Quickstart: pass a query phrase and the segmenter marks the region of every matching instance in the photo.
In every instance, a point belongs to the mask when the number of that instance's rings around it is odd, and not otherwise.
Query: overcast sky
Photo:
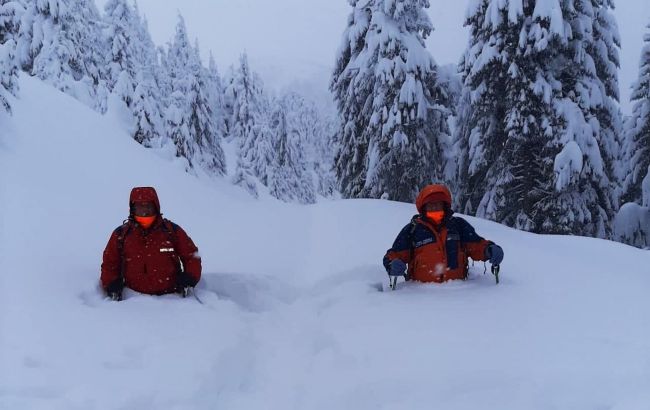
[[[231,64],[235,62],[242,51],[247,51],[254,69],[260,73],[268,85],[278,87],[298,83],[303,89],[316,88],[325,93],[330,72],[351,7],[345,0],[137,0],[141,12],[147,16],[151,33],[156,43],[163,44],[172,39],[178,11],[184,16],[191,39],[197,38],[205,58],[211,50],[222,73]],[[650,21],[650,0],[617,0],[616,16],[618,20],[623,45],[621,50],[622,64],[620,78],[623,110],[629,111],[629,86],[636,79],[644,29]],[[431,0],[429,12],[436,30],[428,40],[428,47],[438,64],[457,63],[467,43],[467,31],[462,27],[467,0]],[[107,0],[97,0],[98,6],[102,7]]]

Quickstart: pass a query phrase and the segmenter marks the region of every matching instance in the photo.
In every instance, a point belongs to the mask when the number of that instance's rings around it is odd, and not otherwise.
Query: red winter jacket
[[[160,204],[154,188],[133,188],[130,199],[131,211],[135,202],[153,202],[156,206],[158,213],[157,219],[149,229],[144,229],[133,220],[132,212],[128,221],[119,227],[112,233],[103,255],[103,262],[101,268],[101,283],[104,289],[115,280],[119,279],[122,266],[126,286],[141,293],[160,295],[177,291],[177,276],[182,267],[184,271],[198,282],[201,275],[201,260],[198,254],[198,249],[182,228],[168,220],[164,219],[160,213]],[[123,260],[120,256],[119,245],[123,240]]]

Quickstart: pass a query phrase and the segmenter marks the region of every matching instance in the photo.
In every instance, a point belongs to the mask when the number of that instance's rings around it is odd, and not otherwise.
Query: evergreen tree
[[[326,197],[330,197],[334,195],[338,192],[338,187],[335,169],[334,169],[336,150],[332,148],[338,146],[338,142],[336,138],[338,129],[340,129],[340,125],[336,114],[328,115],[327,114],[320,118],[319,124],[314,135],[314,153],[312,157],[313,163],[313,168],[316,173],[315,191],[321,196]]]
[[[625,203],[618,212],[614,221],[614,239],[635,246],[643,248],[650,249],[650,166],[644,171],[646,175],[641,182],[641,196],[640,203],[632,202]]]
[[[137,41],[139,34],[136,29],[139,20],[134,11],[125,0],[110,0],[105,4],[104,11],[104,16],[106,27],[105,36],[108,42],[108,62],[106,70],[107,84],[108,88],[112,91],[123,72],[125,72],[131,80],[132,88],[135,88],[135,80],[137,72],[138,58],[143,48],[138,47]]]
[[[552,154],[542,152],[545,148],[544,138],[550,135],[550,119],[553,114],[549,95],[552,80],[542,64],[551,57],[552,50],[549,46],[553,35],[547,18],[533,20],[535,1],[516,1],[500,2],[485,0],[474,4],[469,13],[466,23],[471,29],[470,43],[461,61],[464,85],[461,101],[458,135],[460,159],[459,172],[460,203],[465,212],[494,220],[524,229],[535,230],[545,220],[545,215],[533,207],[550,191],[548,178],[542,178],[551,173],[548,157]]]
[[[620,90],[618,76],[618,72],[620,68],[620,58],[619,54],[621,43],[617,22],[613,14],[614,0],[591,0],[593,20],[592,35],[588,49],[594,60],[596,77],[599,81],[599,89],[602,96],[602,102],[595,107],[594,114],[600,127],[599,144],[603,147],[602,152],[607,172],[611,176],[613,185],[620,185],[624,175],[616,160],[621,157],[624,143],[624,133],[623,116],[620,110]],[[618,190],[614,189],[612,195],[615,207],[619,200]]]
[[[232,116],[229,122],[230,130],[230,137],[235,140],[238,148],[237,166],[233,180],[235,184],[242,186],[253,195],[257,196],[256,177],[264,185],[268,185],[269,168],[274,162],[271,140],[271,135],[267,122],[268,109],[263,90],[261,81],[257,75],[250,70],[247,55],[243,54],[240,58],[240,63],[234,72],[230,83],[226,91],[226,100],[231,104]]]
[[[105,72],[106,64],[107,44],[103,36],[104,25],[94,2],[85,0],[71,0],[72,13],[76,28],[73,33],[68,28],[67,34],[73,36],[73,42],[78,49],[80,58],[78,62],[72,64],[75,70],[74,78],[83,84],[83,91],[88,91],[87,95],[80,96],[80,92],[75,96],[92,108],[103,113],[106,109],[106,97],[108,92]]]
[[[192,77],[190,92],[191,97],[190,104],[190,125],[192,132],[192,137],[195,142],[200,148],[201,156],[199,160],[202,167],[211,173],[217,175],[224,175],[226,170],[225,157],[221,145],[221,140],[220,135],[214,123],[214,114],[212,110],[212,105],[210,88],[211,84],[208,71],[202,65],[199,52],[198,41],[190,61],[190,66]]]
[[[210,105],[212,113],[212,120],[215,129],[215,133],[220,137],[224,137],[227,131],[225,121],[225,117],[223,95],[224,93],[222,81],[215,61],[212,53],[210,53],[208,69],[206,73],[204,74],[207,79],[207,92],[209,96]]]
[[[618,49],[614,23],[606,9],[610,4],[593,5],[590,0],[559,1],[555,0],[485,0],[472,3],[467,22],[471,30],[471,40],[462,62],[464,89],[461,101],[458,135],[461,155],[458,186],[462,187],[461,202],[465,211],[519,228],[539,232],[607,236],[614,203],[612,178],[618,142],[616,135],[619,119],[616,71]],[[602,20],[598,30],[594,29],[600,15]],[[596,56],[604,47],[609,51]]]
[[[36,0],[29,2],[21,20],[17,44],[18,59],[23,70],[53,85],[62,91],[80,100],[94,108],[102,106],[98,99],[101,94],[100,69],[104,65],[99,23],[99,15],[93,3],[82,0]]]
[[[132,20],[136,23],[135,30],[137,34],[137,40],[135,44],[137,48],[137,67],[133,97],[132,111],[136,121],[136,128],[133,138],[140,143],[148,147],[161,145],[164,132],[162,109],[164,99],[160,87],[162,71],[159,66],[158,59],[158,53],[149,33],[146,20],[140,18],[136,8],[134,13],[136,18]]]
[[[429,5],[429,0],[374,0],[366,1],[350,0],[353,7],[338,55],[330,87],[334,95],[342,122],[340,133],[341,148],[335,164],[343,195],[347,197],[387,197],[395,200],[412,201],[424,184],[443,178],[444,160],[440,142],[448,139],[449,100],[437,81],[437,66],[423,44],[433,28],[425,10]]]
[[[641,55],[639,76],[633,87],[631,98],[634,103],[632,115],[626,123],[626,140],[624,160],[620,167],[625,170],[622,199],[626,202],[621,208],[617,214],[614,226],[614,239],[636,246],[648,248],[650,244],[650,23],[644,36],[644,45]]]
[[[545,231],[564,233],[571,233],[604,238],[610,236],[610,223],[615,207],[613,164],[619,145],[616,135],[619,131],[620,120],[616,102],[618,83],[616,76],[611,74],[618,62],[613,52],[619,48],[613,40],[617,38],[616,25],[609,13],[610,1],[575,0],[573,7],[565,6],[563,10],[566,27],[562,41],[566,44],[559,56],[554,59],[555,64],[563,64],[555,75],[561,85],[554,98],[555,116],[560,119],[551,145],[557,153],[554,159],[555,187],[557,198],[546,205],[551,209],[549,220],[545,224]],[[607,58],[599,56],[596,50],[607,49]],[[599,16],[609,21],[610,25],[598,24]]]
[[[189,43],[183,18],[179,16],[175,37],[166,54],[167,58],[166,65],[171,88],[171,100],[166,115],[167,134],[177,147],[177,154],[187,159],[191,167],[198,166],[212,175],[223,175],[225,171],[225,159],[219,140],[213,126],[209,98],[206,92],[207,80],[197,49],[192,47]]]
[[[286,202],[294,201],[302,203],[315,203],[314,182],[314,176],[308,168],[308,161],[305,154],[312,152],[306,150],[313,136],[312,124],[307,123],[310,113],[303,98],[294,93],[290,93],[281,98],[275,105],[275,109],[271,116],[272,148],[275,160],[271,165],[268,178],[268,185],[271,195]],[[312,122],[315,117],[311,117]]]
[[[643,38],[645,43],[641,53],[639,77],[634,84],[631,99],[633,103],[632,115],[626,123],[626,140],[624,162],[626,176],[623,187],[623,202],[640,202],[642,195],[642,183],[647,169],[650,164],[650,23]]]
[[[18,66],[16,56],[16,43],[15,38],[17,34],[19,26],[20,18],[24,10],[21,4],[15,1],[0,0],[0,108],[7,112],[11,112],[11,106],[9,100],[9,95],[16,95],[18,91],[17,77],[18,73]]]

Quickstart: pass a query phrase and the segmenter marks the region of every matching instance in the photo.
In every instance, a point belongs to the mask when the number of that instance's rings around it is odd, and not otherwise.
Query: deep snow
[[[647,409],[650,405],[650,253],[610,241],[575,237],[539,236],[469,217],[478,232],[504,246],[506,255],[498,287],[478,262],[469,281],[439,285],[412,285],[391,293],[376,292],[376,285],[385,279],[380,258],[415,210],[412,205],[376,200],[323,201],[313,206],[288,205],[265,197],[256,201],[227,181],[198,178],[184,173],[184,163],[145,149],[130,139],[113,114],[104,117],[33,79],[22,77],[20,99],[0,138],[0,409],[409,409]],[[165,215],[185,228],[198,245],[203,258],[204,277],[197,294],[206,304],[173,296],[152,297],[131,293],[120,303],[106,301],[96,289],[102,252],[110,233],[126,215],[129,190],[138,184],[157,187]]]

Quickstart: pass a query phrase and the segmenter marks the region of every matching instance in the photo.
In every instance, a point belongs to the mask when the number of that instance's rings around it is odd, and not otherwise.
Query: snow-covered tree
[[[347,197],[381,197],[411,202],[423,185],[443,178],[444,160],[440,141],[448,140],[449,100],[437,81],[437,66],[423,43],[433,28],[425,9],[429,7],[429,0],[351,0],[352,10],[337,57],[330,88],[334,95],[342,122],[339,139],[341,144],[336,167],[343,195]]]
[[[232,74],[232,78],[225,92],[225,98],[231,106],[232,116],[228,122],[230,129],[230,138],[236,142],[238,149],[237,165],[233,180],[235,184],[242,186],[252,194],[257,196],[256,177],[264,185],[268,184],[269,169],[274,161],[270,130],[268,126],[268,105],[264,94],[262,82],[256,74],[250,70],[247,55],[243,54],[240,58],[239,64]]]
[[[641,53],[639,77],[634,84],[631,99],[633,103],[632,114],[626,123],[626,139],[624,163],[627,167],[626,177],[623,187],[623,201],[628,202],[639,202],[641,197],[641,188],[645,173],[650,163],[650,24],[648,24],[644,39],[645,43]]]
[[[189,67],[191,71],[193,80],[191,84],[190,91],[191,98],[190,103],[190,126],[193,132],[193,138],[196,144],[200,147],[201,155],[199,161],[202,167],[215,175],[224,175],[226,170],[225,157],[221,145],[221,136],[217,127],[214,123],[214,114],[212,110],[212,94],[210,88],[212,85],[210,79],[208,70],[203,67],[200,57],[198,42],[196,43]]]
[[[310,162],[307,157],[313,155],[310,144],[315,136],[313,126],[317,124],[317,118],[308,110],[307,105],[303,98],[294,93],[289,93],[274,104],[275,108],[271,116],[272,152],[275,160],[271,165],[268,178],[268,186],[271,194],[277,198],[288,202],[293,201],[303,203],[315,203],[314,180],[314,175],[308,167]]]
[[[99,72],[104,65],[104,51],[101,39],[99,14],[93,2],[81,0],[35,0],[28,3],[21,20],[17,44],[18,58],[22,69],[95,108],[101,105],[97,100],[102,93],[102,85]]]
[[[546,216],[532,208],[548,192],[552,190],[548,176],[551,172],[548,158],[551,154],[544,154],[545,140],[551,134],[550,125],[552,113],[549,84],[548,75],[543,64],[552,53],[549,43],[554,39],[546,18],[533,19],[535,1],[510,1],[502,2],[484,0],[470,3],[466,24],[471,28],[470,42],[461,61],[464,87],[460,102],[458,126],[459,180],[456,185],[460,190],[460,204],[464,212],[499,221],[523,229],[536,230]]]
[[[333,147],[339,146],[336,139],[337,133],[340,128],[339,119],[336,113],[320,115],[317,128],[315,129],[313,146],[312,167],[316,175],[315,190],[320,196],[327,197],[331,197],[338,192],[338,186],[336,174],[334,167],[335,161],[336,151]]]
[[[16,43],[15,38],[18,32],[20,21],[20,17],[25,10],[19,2],[15,1],[0,0],[0,109],[11,113],[11,106],[9,100],[9,95],[16,95],[18,88],[17,81],[18,65],[16,57]]]
[[[223,175],[225,171],[225,159],[218,136],[213,125],[209,97],[206,91],[208,81],[205,70],[202,66],[198,49],[191,46],[189,42],[183,17],[179,16],[175,37],[166,55],[167,59],[166,65],[171,86],[171,101],[166,113],[167,134],[176,145],[178,155],[187,159],[192,167],[198,166],[212,175]]]
[[[620,110],[620,90],[618,76],[618,72],[620,68],[620,55],[621,41],[618,29],[618,24],[613,14],[614,0],[591,0],[592,11],[587,15],[592,18],[593,23],[591,36],[587,37],[589,54],[593,57],[598,87],[602,96],[602,101],[593,109],[593,113],[597,119],[600,133],[598,137],[606,169],[611,178],[614,185],[619,185],[624,176],[623,171],[617,164],[617,159],[621,157],[624,143],[624,133],[623,116]],[[618,191],[614,189],[613,193],[614,207],[618,201]],[[584,8],[588,10],[588,5]]]
[[[464,85],[458,130],[461,201],[465,211],[519,228],[538,232],[576,234],[607,237],[614,206],[612,179],[618,143],[616,133],[620,123],[616,74],[618,42],[615,23],[608,13],[609,2],[585,0],[476,0],[470,4],[467,22],[471,30],[470,43],[461,63]]]
[[[158,61],[158,52],[150,36],[146,20],[141,19],[136,8],[133,21],[136,25],[135,30],[138,34],[135,44],[137,52],[137,67],[135,77],[135,86],[132,99],[132,109],[136,122],[136,128],[133,138],[140,143],[148,147],[160,145],[164,132],[162,113],[164,100],[160,85],[164,81],[160,78],[163,74]]]
[[[623,194],[622,199],[626,202],[619,211],[615,221],[614,238],[629,244],[642,247],[650,247],[650,23],[644,36],[645,43],[641,53],[639,77],[633,87],[632,100],[634,104],[632,115],[626,123],[626,139],[624,160],[621,166],[625,165],[626,175],[623,186]]]
[[[641,203],[631,202],[625,203],[620,209],[616,216],[614,223],[614,238],[619,241],[635,246],[650,249],[650,166],[645,170],[646,175],[641,184],[641,195],[642,193]]]
[[[106,28],[105,33],[108,43],[108,63],[106,69],[107,85],[111,91],[124,71],[131,80],[134,89],[135,87],[135,79],[138,69],[137,64],[138,58],[142,49],[138,47],[137,40],[141,34],[137,31],[139,20],[131,6],[124,0],[109,0],[104,7],[104,17]]]
[[[225,120],[225,116],[224,103],[223,99],[224,95],[223,84],[215,61],[212,53],[210,53],[209,64],[205,75],[207,79],[207,92],[209,95],[210,106],[212,111],[212,121],[214,125],[215,131],[220,137],[224,137],[227,131]]]

